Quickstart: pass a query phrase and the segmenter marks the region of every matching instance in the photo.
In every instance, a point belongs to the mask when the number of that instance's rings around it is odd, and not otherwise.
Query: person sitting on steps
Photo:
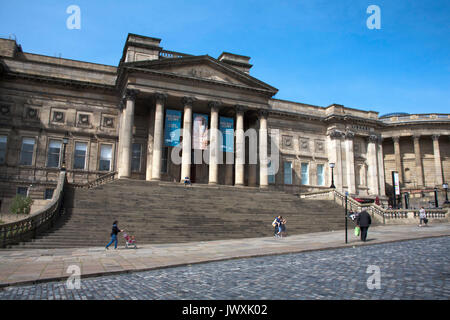
[[[187,186],[187,185],[192,186],[192,185],[191,181],[189,177],[185,177],[184,180],[184,185]]]

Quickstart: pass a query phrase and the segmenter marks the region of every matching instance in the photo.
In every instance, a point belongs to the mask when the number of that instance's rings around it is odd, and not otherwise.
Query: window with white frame
[[[322,186],[326,185],[325,184],[324,173],[324,165],[322,164],[318,164],[317,167],[317,185]]]
[[[100,147],[100,156],[99,167],[99,171],[109,171],[111,170],[112,152],[112,145],[106,144],[102,144]]]
[[[292,184],[292,162],[288,161],[285,161],[284,164],[284,184]]]
[[[132,162],[131,164],[132,172],[139,172],[141,168],[141,156],[142,144],[138,143],[133,143],[132,148]]]
[[[87,151],[88,143],[86,142],[75,142],[74,159],[74,163],[73,168],[75,169],[79,169],[84,170],[86,167],[86,163]]]
[[[57,140],[51,140],[49,141],[48,150],[47,167],[52,168],[58,168],[60,165],[61,145],[62,145],[61,141]]]
[[[301,163],[301,184],[304,185],[309,185],[309,164],[307,163]]]
[[[22,143],[20,157],[20,165],[32,165],[33,161],[34,148],[35,140],[34,138],[23,138]]]
[[[7,137],[5,136],[0,136],[0,164],[4,164],[6,161],[6,153],[7,141]]]

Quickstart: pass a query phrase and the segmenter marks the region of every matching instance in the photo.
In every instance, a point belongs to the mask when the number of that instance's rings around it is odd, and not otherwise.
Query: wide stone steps
[[[156,243],[172,243],[253,237],[265,237],[273,235],[272,222],[275,216],[281,215],[287,219],[287,230],[290,235],[314,232],[340,230],[344,229],[343,209],[331,201],[300,199],[294,195],[281,192],[262,191],[257,188],[243,188],[224,186],[211,187],[206,185],[195,185],[191,187],[185,187],[178,184],[149,182],[132,180],[118,180],[91,190],[79,189],[69,189],[65,204],[67,215],[51,230],[42,234],[34,240],[15,246],[19,248],[56,248],[102,246],[109,242],[112,222],[118,219],[120,228],[136,236],[137,244]],[[119,244],[124,245],[123,235],[119,234]]]

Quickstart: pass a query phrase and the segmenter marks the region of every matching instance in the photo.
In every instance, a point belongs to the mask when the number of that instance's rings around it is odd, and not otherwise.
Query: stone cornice
[[[37,82],[42,82],[60,85],[67,86],[71,86],[77,88],[87,88],[91,89],[107,91],[113,93],[117,92],[117,88],[115,86],[109,85],[98,84],[86,81],[67,79],[37,75],[24,74],[20,73],[8,73],[4,76],[7,78],[9,77],[22,79]]]

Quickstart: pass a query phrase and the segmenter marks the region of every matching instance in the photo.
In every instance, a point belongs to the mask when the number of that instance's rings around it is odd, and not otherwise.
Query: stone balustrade
[[[17,243],[31,239],[35,237],[41,232],[53,227],[55,221],[65,212],[62,205],[64,194],[64,190],[66,183],[66,172],[62,171],[59,175],[57,187],[50,202],[44,207],[27,218],[14,222],[0,225],[0,247],[4,248],[9,245]]]
[[[362,204],[358,202],[351,197],[347,197],[347,208],[349,212],[358,212],[361,210],[367,210],[371,216],[386,225],[386,221],[390,222],[395,219],[413,219],[419,217],[419,209],[386,209],[379,206],[374,203],[368,204]],[[299,194],[299,198],[310,199],[316,198],[317,199],[333,199],[338,204],[344,207],[345,205],[345,195],[333,189],[321,191]],[[432,218],[443,219],[448,217],[446,209],[435,208],[437,209],[426,209],[426,214],[428,218]]]
[[[77,183],[71,183],[70,186],[76,189],[90,189],[103,184],[113,181],[118,178],[118,173],[117,171],[113,171],[101,176],[96,179],[85,184]]]

